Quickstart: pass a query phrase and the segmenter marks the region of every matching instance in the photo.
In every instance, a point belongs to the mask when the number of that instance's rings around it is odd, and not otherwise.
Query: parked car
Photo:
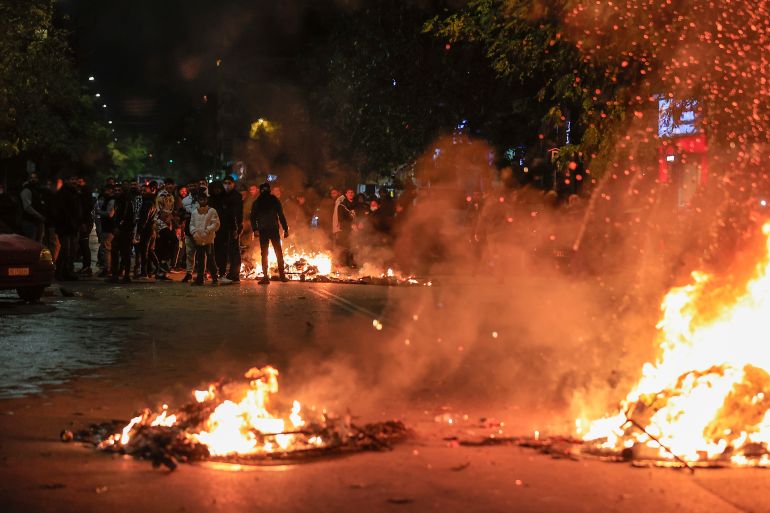
[[[0,234],[0,290],[16,290],[21,299],[28,302],[36,302],[42,297],[44,289],[52,283],[54,276],[54,267],[51,252],[41,244],[22,236],[14,234]]]

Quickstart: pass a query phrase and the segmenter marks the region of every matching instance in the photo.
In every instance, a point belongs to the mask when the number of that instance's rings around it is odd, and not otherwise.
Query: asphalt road
[[[411,288],[299,283],[192,288],[178,283],[120,286],[93,281],[65,285],[66,298],[56,286],[40,305],[22,305],[10,295],[0,295],[0,506],[2,512],[205,511],[366,511],[699,512],[770,511],[770,473],[759,470],[680,471],[636,468],[586,459],[557,460],[529,449],[513,447],[460,448],[451,439],[487,436],[489,429],[480,426],[480,417],[494,417],[504,423],[502,435],[529,434],[534,428],[553,433],[565,428],[567,413],[558,411],[566,380],[551,380],[547,374],[570,369],[571,383],[579,378],[565,355],[552,351],[548,344],[509,330],[497,300],[471,308],[467,299],[480,285],[494,291],[482,298],[510,296],[511,290],[503,283],[470,283]],[[143,407],[184,402],[193,388],[222,377],[238,377],[250,366],[272,364],[281,371],[283,393],[308,405],[349,412],[366,420],[402,419],[416,432],[412,439],[389,452],[360,454],[297,465],[262,467],[206,464],[184,465],[172,473],[152,468],[147,462],[106,456],[83,446],[59,442],[60,430],[110,419],[125,419]],[[532,399],[532,390],[542,390],[544,398]]]

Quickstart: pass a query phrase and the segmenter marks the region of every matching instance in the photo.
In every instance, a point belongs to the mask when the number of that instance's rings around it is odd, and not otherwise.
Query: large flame
[[[291,412],[284,418],[276,415],[269,410],[270,397],[278,392],[278,371],[271,366],[252,368],[245,375],[250,385],[239,400],[222,398],[218,388],[212,385],[206,390],[195,390],[193,396],[198,404],[211,407],[210,413],[203,421],[199,430],[184,433],[189,440],[205,445],[212,456],[249,455],[285,450],[324,446],[325,442],[320,436],[305,437],[300,430],[306,423],[302,415],[300,402],[294,400]],[[102,445],[129,444],[135,431],[145,426],[174,427],[178,421],[176,414],[170,414],[167,405],[163,405],[161,412],[153,413],[148,410],[131,420],[122,430],[104,441]]]
[[[656,362],[644,364],[641,378],[621,404],[620,413],[591,423],[583,434],[584,440],[601,441],[603,447],[615,449],[641,444],[657,449],[660,457],[670,459],[675,457],[692,462],[720,460],[729,460],[736,464],[769,465],[768,449],[770,437],[770,222],[763,227],[763,233],[767,238],[767,252],[744,288],[714,291],[713,276],[693,272],[691,284],[670,291],[662,302],[662,318],[658,325],[660,354]]]

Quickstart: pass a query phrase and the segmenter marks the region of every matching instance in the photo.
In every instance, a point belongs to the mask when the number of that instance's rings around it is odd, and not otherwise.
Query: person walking
[[[279,222],[284,232],[284,238],[289,237],[289,229],[280,200],[272,194],[270,184],[266,182],[260,186],[260,194],[253,204],[250,219],[255,237],[259,238],[260,243],[263,277],[258,283],[263,284],[270,284],[269,266],[268,261],[269,245],[271,242],[277,259],[280,281],[288,281],[286,277],[279,228]]]
[[[216,210],[208,206],[208,198],[204,193],[197,198],[196,207],[191,214],[190,225],[190,232],[195,244],[195,266],[196,276],[191,285],[203,286],[207,266],[212,278],[213,285],[218,283],[218,271],[213,252],[213,246],[216,233],[220,227],[220,220]]]

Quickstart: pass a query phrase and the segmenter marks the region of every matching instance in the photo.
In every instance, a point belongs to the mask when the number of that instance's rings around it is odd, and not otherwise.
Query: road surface
[[[567,429],[558,398],[572,381],[546,379],[549,370],[562,373],[570,357],[506,330],[505,311],[493,311],[480,320],[479,309],[461,307],[480,285],[475,281],[415,288],[299,283],[192,288],[179,283],[119,286],[88,280],[53,289],[40,305],[21,305],[10,293],[0,296],[0,501],[2,512],[207,511],[242,512],[262,511],[505,512],[705,512],[770,511],[770,474],[760,470],[681,471],[637,468],[591,460],[556,460],[532,450],[515,447],[460,448],[450,439],[483,436],[489,431],[479,426],[480,417],[499,419],[506,435]],[[58,440],[61,429],[112,419],[124,419],[144,407],[187,402],[191,389],[222,377],[238,377],[250,366],[272,364],[281,371],[282,394],[334,411],[349,411],[365,420],[403,419],[415,432],[414,437],[389,452],[366,453],[296,465],[263,467],[205,464],[184,465],[171,473],[130,458],[116,458]],[[507,298],[512,291],[504,284],[483,284]],[[543,398],[533,399],[533,390],[543,390]]]

